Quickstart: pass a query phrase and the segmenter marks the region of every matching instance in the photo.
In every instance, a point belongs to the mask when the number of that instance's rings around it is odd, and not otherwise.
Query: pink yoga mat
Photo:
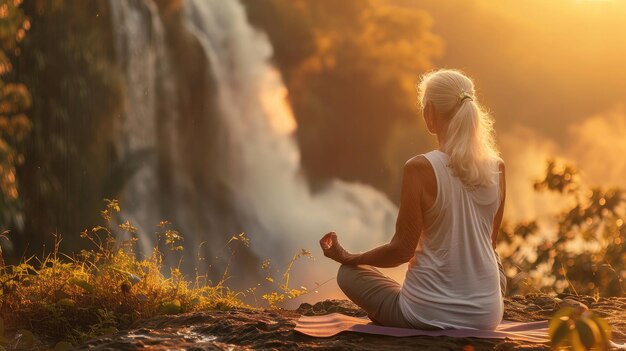
[[[525,322],[503,321],[495,331],[466,329],[427,330],[387,327],[374,324],[367,318],[352,317],[337,313],[327,315],[315,316],[301,316],[296,323],[295,331],[314,337],[330,337],[344,331],[348,331],[398,337],[423,336],[475,337],[480,338],[502,339],[506,338],[523,341],[542,343],[549,342],[547,325],[549,321]]]
[[[301,316],[296,323],[295,331],[314,337],[330,337],[345,331],[382,335],[395,337],[428,336],[468,337],[498,339],[508,338],[514,340],[541,343],[549,343],[547,320],[532,322],[503,321],[494,331],[465,329],[431,330],[423,330],[389,327],[375,325],[367,318],[352,317],[337,313],[315,316]],[[611,347],[626,351],[626,344],[621,344],[611,341]]]

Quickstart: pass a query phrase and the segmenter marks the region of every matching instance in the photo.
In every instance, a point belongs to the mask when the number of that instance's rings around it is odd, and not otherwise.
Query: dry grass
[[[37,336],[52,342],[63,341],[75,345],[93,337],[109,334],[128,327],[137,320],[163,314],[174,314],[198,310],[227,309],[234,307],[250,307],[241,300],[243,293],[232,291],[223,284],[227,277],[227,271],[219,283],[210,286],[205,277],[198,276],[188,281],[177,268],[170,268],[168,276],[164,275],[163,254],[158,248],[163,247],[175,251],[182,250],[180,235],[165,221],[161,221],[156,244],[151,255],[143,260],[135,254],[136,230],[128,221],[118,227],[130,235],[130,239],[123,241],[116,240],[112,227],[112,215],[120,211],[117,200],[107,200],[107,207],[101,212],[105,224],[82,232],[81,237],[94,245],[92,250],[83,250],[73,258],[59,252],[60,236],[55,236],[55,246],[51,253],[42,259],[34,257],[24,259],[20,265],[0,267],[1,305],[0,335],[4,334],[4,329],[18,331],[20,338],[9,341],[2,336],[0,343],[11,348],[33,343],[32,331],[36,331]],[[239,234],[232,241],[236,244],[248,244],[245,235]]]
[[[82,232],[80,236],[91,244],[92,249],[82,251],[72,258],[59,251],[61,236],[56,235],[54,249],[42,259],[35,257],[24,259],[21,264],[14,266],[4,266],[0,250],[0,347],[17,348],[46,348],[45,344],[56,343],[59,350],[68,349],[91,338],[106,335],[127,328],[136,321],[158,315],[211,310],[224,310],[236,307],[257,308],[242,302],[246,293],[254,295],[256,288],[250,289],[245,293],[231,290],[225,284],[229,277],[229,267],[238,246],[248,246],[249,240],[243,233],[232,236],[225,247],[230,255],[229,262],[219,282],[213,284],[204,276],[197,275],[191,279],[187,279],[178,268],[165,267],[163,261],[166,251],[183,251],[181,234],[171,228],[171,222],[160,221],[155,244],[150,257],[140,259],[136,253],[136,229],[128,221],[116,226],[128,234],[129,240],[119,241],[114,234],[112,217],[121,210],[117,200],[106,200],[106,207],[101,213],[103,224]],[[267,270],[266,282],[275,288],[261,297],[270,308],[275,308],[284,301],[308,293],[307,288],[294,289],[289,286],[290,271],[295,261],[303,257],[312,257],[308,251],[302,250],[295,254],[282,274],[282,280],[275,282],[270,273],[270,261],[266,260],[260,268]],[[11,339],[4,336],[5,329],[17,332]],[[37,342],[36,337],[46,342]]]

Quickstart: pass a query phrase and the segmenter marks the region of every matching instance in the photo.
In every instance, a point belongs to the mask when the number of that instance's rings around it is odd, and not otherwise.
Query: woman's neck
[[[446,142],[445,136],[442,136],[442,134],[437,134],[438,146],[437,150],[438,149],[440,151],[445,152],[444,148],[445,146],[445,140]]]
[[[447,132],[449,124],[449,121],[442,118],[437,119],[436,130],[436,134],[438,142],[438,150],[443,151],[447,138]]]

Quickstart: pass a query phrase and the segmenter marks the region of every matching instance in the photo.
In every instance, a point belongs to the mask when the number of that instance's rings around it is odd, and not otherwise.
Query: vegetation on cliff
[[[63,243],[66,250],[78,250],[80,240],[73,240],[82,228],[96,221],[102,198],[115,197],[115,184],[125,178],[123,170],[115,166],[115,155],[112,143],[114,122],[122,109],[120,73],[115,64],[110,20],[107,0],[85,1],[34,0],[24,2],[19,6],[30,23],[30,29],[20,45],[21,54],[15,59],[14,76],[27,86],[32,97],[32,105],[28,114],[32,124],[28,142],[23,145],[24,162],[18,167],[16,176],[21,185],[20,200],[23,217],[21,221],[4,227],[12,231],[11,243],[13,247],[11,261],[16,262],[21,254],[37,252],[42,245],[52,246],[53,242],[49,233],[56,232],[71,235],[72,240]]]
[[[311,255],[305,250],[296,253],[279,278],[274,279],[270,261],[266,260],[261,268],[266,270],[267,275],[262,296],[257,300],[256,294],[261,292],[261,282],[246,291],[233,291],[226,285],[230,275],[227,267],[219,281],[213,282],[206,276],[196,275],[191,278],[184,276],[177,267],[166,267],[163,263],[168,254],[183,250],[183,237],[166,221],[159,222],[155,233],[156,243],[149,257],[139,258],[136,251],[137,229],[128,221],[116,225],[113,218],[120,210],[117,200],[106,200],[107,206],[101,213],[103,223],[81,232],[80,236],[90,244],[91,249],[83,249],[78,254],[68,255],[58,250],[63,237],[54,235],[55,244],[51,252],[41,257],[27,257],[18,265],[0,266],[0,323],[3,327],[1,334],[6,330],[14,333],[18,337],[10,338],[0,338],[0,342],[16,348],[35,346],[34,332],[41,339],[47,342],[65,342],[76,345],[95,337],[112,334],[119,330],[126,329],[139,320],[161,315],[198,311],[227,310],[236,307],[259,308],[264,300],[269,307],[275,308],[280,303],[308,292],[306,288],[292,288],[289,284],[290,270],[297,259]],[[230,260],[235,259],[238,247],[248,245],[248,238],[242,233],[233,236],[224,249]],[[121,230],[128,234],[129,239],[121,241],[115,238],[113,230]],[[243,301],[244,296],[257,301],[258,307],[251,306]]]
[[[109,334],[129,327],[139,320],[165,314],[177,314],[185,312],[225,310],[237,307],[255,308],[243,302],[245,297],[254,299],[258,308],[263,300],[269,308],[277,308],[286,300],[308,293],[306,288],[291,288],[289,284],[291,266],[299,258],[312,256],[306,249],[296,253],[280,278],[275,282],[269,260],[260,267],[268,273],[264,283],[274,290],[256,289],[261,283],[245,291],[234,291],[228,288],[228,267],[219,281],[213,283],[205,276],[185,277],[177,267],[165,267],[163,263],[167,255],[183,249],[183,235],[172,229],[168,221],[159,222],[154,249],[149,257],[139,258],[136,251],[137,229],[129,222],[118,223],[113,219],[120,209],[117,200],[107,200],[107,206],[101,213],[103,223],[81,232],[81,237],[91,244],[91,248],[69,256],[59,251],[61,236],[54,236],[55,244],[51,253],[25,258],[20,265],[0,267],[1,313],[5,326],[22,336],[32,330],[46,340],[62,341],[77,345],[91,338]],[[620,208],[624,200],[619,189],[607,190],[599,188],[588,190],[577,181],[575,168],[550,161],[544,179],[536,183],[537,191],[554,190],[576,198],[572,206],[556,217],[553,224],[559,230],[553,239],[537,232],[537,224],[518,224],[513,231],[505,225],[500,236],[502,250],[511,252],[503,257],[503,263],[509,276],[508,295],[526,294],[540,292],[547,296],[567,295],[584,300],[587,304],[600,301],[606,296],[623,296],[621,270],[626,253],[621,245],[625,232]],[[230,260],[236,259],[237,247],[249,245],[244,233],[233,236],[224,249]],[[536,235],[539,245],[530,249],[536,253],[535,257],[528,257],[528,239]],[[590,247],[571,245],[582,235],[586,235],[584,242],[598,242]],[[115,238],[114,229],[127,233],[128,240],[121,241]]]
[[[19,45],[24,39],[27,32],[31,27],[31,21],[24,13],[21,7],[21,1],[5,1],[0,4],[0,227],[5,227],[14,223],[19,220],[21,213],[21,203],[16,168],[24,163],[24,142],[31,132],[32,124],[26,113],[32,107],[32,97],[26,85],[19,81],[14,68],[15,62],[20,55],[22,51]]]
[[[553,218],[542,223],[535,220],[529,222],[504,224],[499,235],[500,249],[503,254],[503,264],[511,281],[509,287],[509,294],[534,292],[557,293],[567,292],[573,294],[596,296],[624,296],[625,291],[623,281],[626,276],[626,230],[624,209],[625,199],[624,189],[598,186],[589,186],[580,182],[575,166],[553,160],[548,162],[545,177],[535,183],[535,191],[550,191],[559,193],[566,198],[569,205]]]

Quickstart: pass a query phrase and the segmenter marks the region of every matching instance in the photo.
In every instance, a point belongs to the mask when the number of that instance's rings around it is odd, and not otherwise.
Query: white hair
[[[493,119],[480,105],[476,99],[474,85],[471,79],[459,70],[447,69],[440,69],[424,74],[418,85],[418,95],[420,103],[423,109],[429,101],[433,105],[435,116],[449,120],[449,124],[444,144],[441,149],[450,156],[450,166],[455,174],[465,185],[470,187],[493,184],[497,181],[498,168],[494,164],[502,161],[494,141]]]

